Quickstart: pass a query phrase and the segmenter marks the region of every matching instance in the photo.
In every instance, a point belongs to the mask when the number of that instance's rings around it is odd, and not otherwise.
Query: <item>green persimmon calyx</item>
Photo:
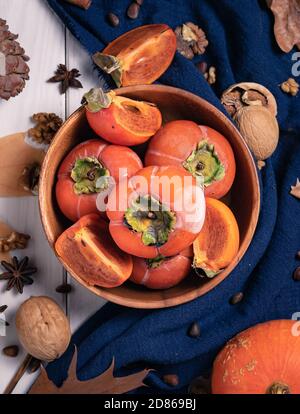
[[[105,54],[100,52],[96,52],[92,57],[95,64],[102,69],[106,73],[111,75],[113,79],[117,86],[118,87],[120,87],[122,82],[121,83],[122,73],[122,65],[120,61],[117,57],[110,55]]]
[[[125,212],[125,224],[131,229],[142,234],[142,241],[145,245],[160,246],[167,242],[170,232],[174,229],[176,221],[175,213],[167,210],[161,203],[150,196],[139,196]]]
[[[104,190],[108,188],[109,182],[109,173],[107,169],[95,158],[91,157],[87,157],[82,159],[77,159],[71,172],[71,178],[75,183],[73,187],[74,191],[77,195],[86,194],[99,193]]]
[[[86,106],[87,109],[91,112],[98,112],[102,109],[108,108],[111,104],[113,100],[114,93],[113,91],[106,93],[100,88],[93,88],[83,96],[81,103]]]
[[[161,255],[158,255],[157,257],[150,259],[146,259],[147,267],[150,269],[158,268],[167,258]]]
[[[205,140],[198,143],[197,147],[183,163],[183,167],[188,171],[195,177],[203,177],[204,182],[204,186],[209,186],[213,181],[217,181],[223,179],[225,175],[225,170],[224,166],[221,162],[216,153],[213,144],[210,144]]]

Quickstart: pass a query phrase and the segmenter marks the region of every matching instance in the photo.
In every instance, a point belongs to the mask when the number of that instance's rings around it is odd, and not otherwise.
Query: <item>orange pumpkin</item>
[[[268,322],[261,323],[242,332],[228,342],[219,354],[214,362],[212,378],[212,390],[213,394],[300,394],[300,331],[298,327],[299,323],[291,320],[276,320]]]

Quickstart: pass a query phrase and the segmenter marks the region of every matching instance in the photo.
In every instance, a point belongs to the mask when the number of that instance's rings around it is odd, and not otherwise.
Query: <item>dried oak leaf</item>
[[[292,48],[296,45],[300,50],[300,0],[267,0],[267,4],[272,11],[274,15],[275,21],[274,28],[274,32],[276,40],[281,50],[285,52],[290,52]]]
[[[37,380],[29,390],[28,394],[122,394],[145,385],[143,381],[151,370],[146,369],[132,375],[121,377],[114,377],[113,373],[114,369],[114,359],[108,369],[98,377],[85,381],[78,380],[76,372],[77,360],[77,350],[76,348],[68,371],[68,377],[61,387],[57,387],[48,377],[45,369],[42,366],[41,372]]]
[[[22,91],[25,86],[25,81],[29,79],[28,72],[29,74],[29,67],[26,62],[30,59],[25,54],[24,50],[16,40],[19,36],[10,32],[5,20],[0,19],[0,98],[7,100],[11,97],[18,95]]]
[[[297,177],[296,185],[292,186],[294,185],[291,186],[290,194],[299,199],[300,199],[300,181]]]
[[[15,197],[32,195],[32,192],[25,188],[24,183],[24,169],[35,164],[41,165],[45,155],[45,151],[40,148],[34,148],[26,142],[26,133],[19,133],[7,136],[0,139],[0,163],[1,167],[0,172],[0,197]]]

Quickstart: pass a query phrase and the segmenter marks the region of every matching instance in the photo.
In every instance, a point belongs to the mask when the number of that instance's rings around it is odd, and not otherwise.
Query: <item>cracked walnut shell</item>
[[[222,93],[221,102],[229,114],[233,117],[235,116],[239,109],[249,106],[261,106],[266,108],[273,116],[277,116],[277,105],[276,100],[273,94],[265,87],[257,83],[251,82],[244,82],[232,85]]]

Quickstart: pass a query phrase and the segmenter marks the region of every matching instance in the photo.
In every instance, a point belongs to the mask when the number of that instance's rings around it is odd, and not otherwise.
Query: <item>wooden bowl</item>
[[[240,134],[228,118],[213,106],[203,99],[183,90],[167,86],[157,85],[139,86],[127,87],[116,90],[117,94],[126,96],[130,98],[148,101],[156,103],[162,112],[165,121],[176,119],[186,119],[207,125],[217,130],[225,136],[231,144],[236,158],[237,170],[236,178],[230,193],[226,198],[237,219],[240,232],[240,246],[238,254],[229,266],[223,271],[212,279],[205,279],[191,275],[175,287],[165,290],[152,290],[127,282],[119,287],[110,289],[90,286],[75,274],[62,262],[75,279],[92,292],[108,300],[125,306],[139,308],[162,308],[182,304],[203,295],[221,283],[231,272],[242,258],[252,239],[258,220],[260,204],[259,185],[255,163],[249,150]],[[47,153],[41,172],[39,197],[41,218],[47,238],[52,248],[57,238],[71,223],[67,221],[57,207],[55,196],[56,173],[61,162],[71,149],[80,142],[94,137],[94,133],[90,129],[86,120],[85,110],[82,106],[68,118],[56,135]]]

